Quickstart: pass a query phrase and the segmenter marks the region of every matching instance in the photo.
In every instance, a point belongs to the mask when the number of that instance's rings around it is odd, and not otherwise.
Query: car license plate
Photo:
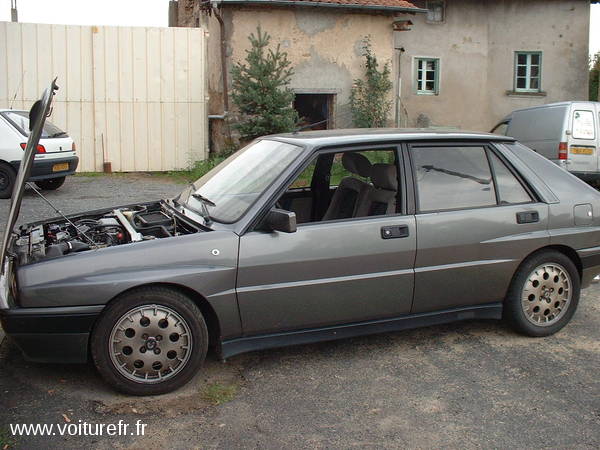
[[[594,149],[593,148],[585,147],[571,147],[570,151],[572,154],[589,155],[593,155],[594,151]]]
[[[57,164],[53,165],[52,170],[53,172],[57,172],[69,170],[69,163],[59,163],[61,164]]]

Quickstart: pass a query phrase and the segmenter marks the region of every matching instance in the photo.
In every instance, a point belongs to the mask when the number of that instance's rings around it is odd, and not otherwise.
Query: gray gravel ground
[[[470,322],[240,355],[222,363],[210,356],[203,371],[189,385],[175,393],[153,398],[136,398],[115,394],[106,387],[91,366],[41,365],[27,363],[8,341],[0,349],[0,449],[6,443],[23,448],[284,448],[401,448],[600,448],[600,285],[595,285],[583,292],[579,309],[570,325],[557,335],[541,339],[523,338],[496,322]],[[65,212],[70,212],[173,195],[183,186],[144,177],[70,178],[64,188],[50,195]],[[133,429],[137,420],[147,424],[145,436],[131,436],[10,437],[9,423],[66,423],[65,415],[71,422],[116,423],[121,419]],[[29,220],[51,215],[30,193],[24,208]],[[0,220],[4,220],[8,202],[1,201]],[[227,390],[234,397],[225,403]]]

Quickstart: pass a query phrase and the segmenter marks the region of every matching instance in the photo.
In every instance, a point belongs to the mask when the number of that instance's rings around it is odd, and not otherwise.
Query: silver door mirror
[[[297,228],[296,214],[293,212],[275,208],[273,208],[267,215],[265,219],[263,228],[269,231],[279,231],[287,233],[291,233],[296,232]]]

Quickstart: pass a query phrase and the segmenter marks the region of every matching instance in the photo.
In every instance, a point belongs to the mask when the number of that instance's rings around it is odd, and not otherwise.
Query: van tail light
[[[76,151],[76,145],[74,141],[72,144],[72,151]]]
[[[36,153],[46,153],[45,147],[43,145],[39,144],[37,147],[37,149]],[[21,143],[20,145],[23,150],[25,150],[26,146],[26,143]]]
[[[568,158],[568,146],[567,142],[560,142],[559,144],[558,155],[558,159],[561,160],[567,160]]]

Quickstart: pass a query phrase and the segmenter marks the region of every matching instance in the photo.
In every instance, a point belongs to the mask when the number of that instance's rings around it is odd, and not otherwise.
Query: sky
[[[168,0],[17,0],[20,22],[53,23],[89,25],[153,26],[168,26]],[[590,33],[590,54],[594,54],[600,51],[600,4],[592,5]],[[0,21],[10,21],[10,0],[0,0]]]

